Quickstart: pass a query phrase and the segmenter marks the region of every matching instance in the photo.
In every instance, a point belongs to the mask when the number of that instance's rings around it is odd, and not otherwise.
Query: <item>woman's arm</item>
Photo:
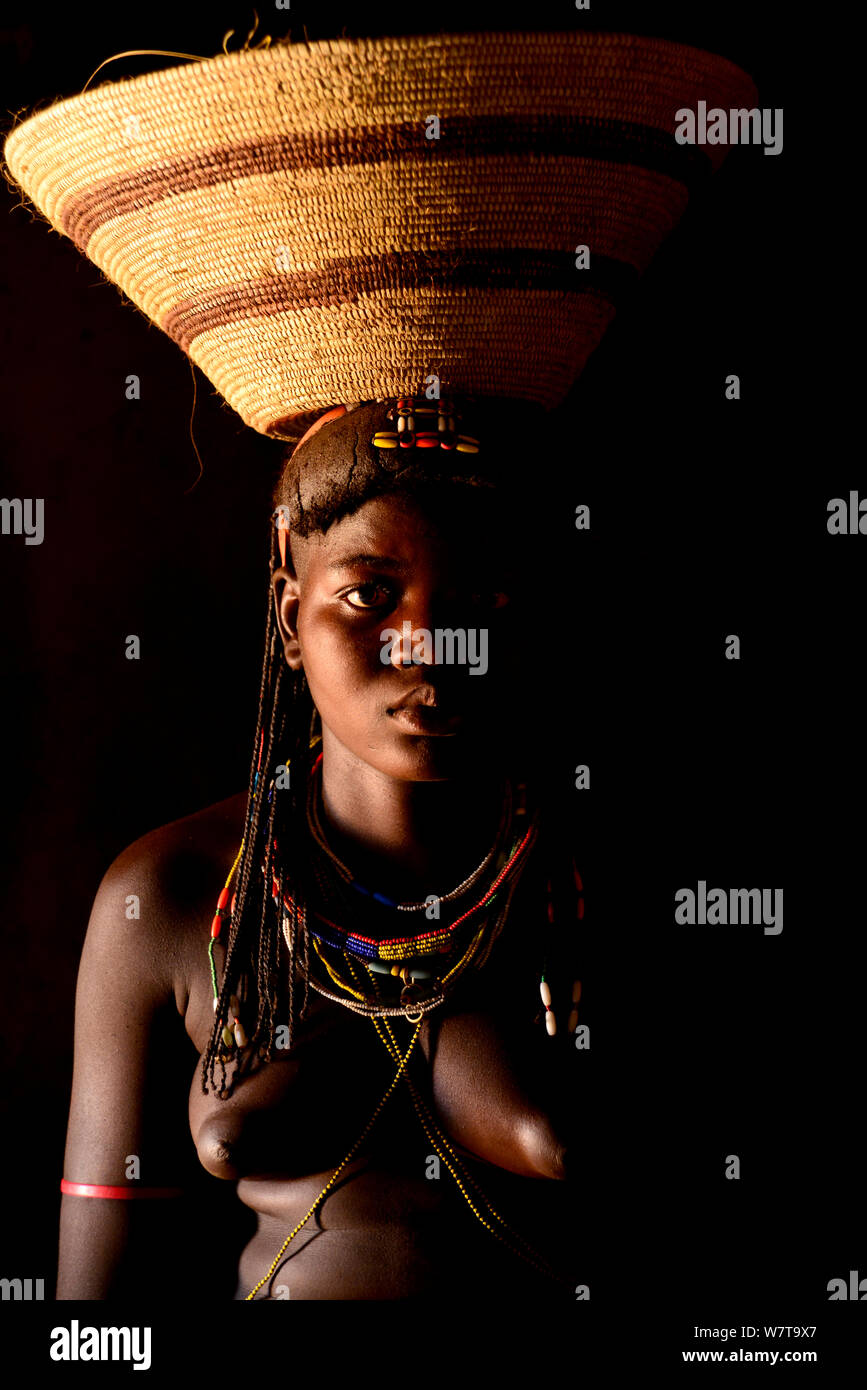
[[[185,995],[181,925],[158,884],[172,875],[157,871],[159,832],[133,844],[109,869],[97,893],[80,962],[76,997],[74,1071],[63,1177],[69,1182],[126,1188],[185,1188],[189,1197],[128,1200],[70,1195],[62,1197],[57,1298],[63,1300],[137,1296],[168,1297],[178,1270],[178,1246],[195,1251],[195,1232],[189,1228],[199,1178],[188,1124],[187,1101],[197,1054],[182,1025]]]

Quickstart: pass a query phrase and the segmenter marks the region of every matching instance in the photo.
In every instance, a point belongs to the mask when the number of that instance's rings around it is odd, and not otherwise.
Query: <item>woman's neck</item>
[[[494,843],[502,811],[503,774],[477,769],[459,780],[416,782],[390,779],[353,755],[323,730],[322,792],[323,828],[331,848],[366,886],[399,898],[446,892],[476,867]]]

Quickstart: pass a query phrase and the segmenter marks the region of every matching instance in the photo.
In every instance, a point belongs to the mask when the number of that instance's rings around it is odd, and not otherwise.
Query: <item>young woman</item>
[[[117,861],[100,888],[82,960],[58,1291],[65,1298],[154,1292],[154,1281],[207,1298],[227,1262],[237,1298],[412,1298],[489,1288],[574,1296],[576,1233],[562,1206],[576,1154],[576,941],[582,886],[560,818],[542,809],[545,766],[534,750],[569,720],[567,650],[545,636],[544,533],[533,483],[562,467],[540,441],[539,417],[563,402],[621,302],[727,151],[680,140],[679,111],[755,107],[754,83],[724,58],[653,37],[589,32],[427,34],[255,47],[122,81],[101,83],[17,123],[3,147],[11,173],[39,209],[188,354],[248,427],[290,441],[332,400],[369,402],[333,415],[297,447],[278,489],[261,705],[247,792],[144,838]],[[373,401],[435,381],[452,390],[539,404],[526,435],[510,405],[489,433],[482,415],[426,418],[409,403]],[[237,1182],[238,1204],[208,1194],[200,1223],[198,1200],[205,1172]],[[211,631],[214,654],[229,659],[225,633]],[[563,673],[546,705],[530,697]]]
[[[329,411],[289,456],[276,492],[264,668],[249,790],[142,838],[115,861],[99,889],[84,947],[77,996],[74,1082],[65,1161],[58,1298],[110,1298],[148,1291],[208,1296],[222,1260],[239,1299],[410,1299],[441,1295],[575,1298],[577,1234],[567,1216],[579,1132],[575,1068],[581,885],[568,842],[545,813],[542,771],[531,756],[540,660],[540,556],[514,481],[520,458],[514,403],[489,403],[457,418],[449,406],[403,400]],[[249,1221],[197,1250],[203,1172],[232,1182]]]

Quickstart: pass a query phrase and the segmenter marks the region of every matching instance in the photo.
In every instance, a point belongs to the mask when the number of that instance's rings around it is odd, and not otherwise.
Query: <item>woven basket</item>
[[[465,34],[327,41],[237,52],[100,86],[31,115],[11,131],[4,148],[8,169],[40,211],[186,352],[249,426],[276,438],[293,439],[334,402],[384,399],[421,391],[430,375],[439,377],[443,391],[528,399],[550,409],[562,400],[602,336],[619,302],[683,213],[690,192],[721,163],[726,147],[679,145],[674,138],[677,111],[701,101],[726,108],[756,105],[753,82],[727,60],[688,47],[645,37],[578,32]],[[589,246],[590,267],[576,269],[576,247]]]

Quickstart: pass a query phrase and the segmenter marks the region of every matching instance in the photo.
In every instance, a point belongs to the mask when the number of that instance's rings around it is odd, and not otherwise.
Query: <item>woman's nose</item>
[[[391,664],[397,666],[437,664],[437,653],[440,644],[436,640],[437,629],[447,625],[449,604],[442,595],[427,591],[421,591],[411,595],[406,595],[389,616],[389,629],[398,631],[399,637],[391,643]]]

